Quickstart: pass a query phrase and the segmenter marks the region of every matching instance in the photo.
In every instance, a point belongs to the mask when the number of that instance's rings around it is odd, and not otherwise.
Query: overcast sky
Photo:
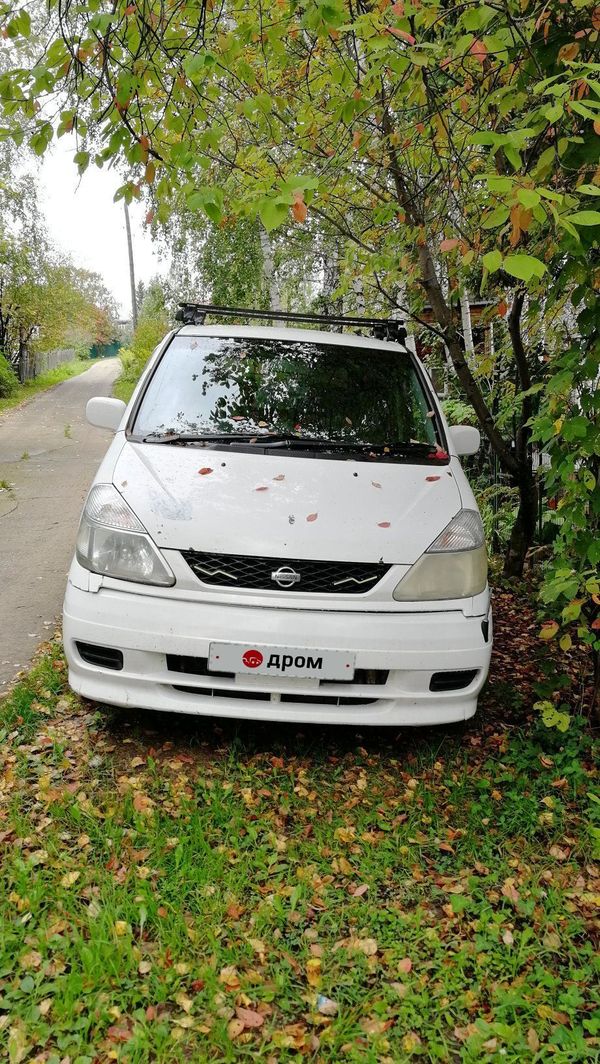
[[[114,192],[121,183],[118,173],[105,168],[101,170],[92,164],[81,178],[71,158],[76,150],[73,138],[65,136],[55,143],[40,165],[41,198],[51,237],[57,246],[69,253],[76,265],[98,272],[115,298],[120,312],[126,319],[131,316],[129,273],[123,202],[113,203]],[[144,224],[146,210],[141,204],[133,203],[130,208],[136,277],[136,281],[147,281],[156,273],[165,273],[168,265],[160,259]]]

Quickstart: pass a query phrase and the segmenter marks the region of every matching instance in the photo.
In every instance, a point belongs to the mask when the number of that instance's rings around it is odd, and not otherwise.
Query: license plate
[[[250,675],[316,678],[331,680],[352,680],[354,675],[355,655],[344,651],[324,650],[310,650],[286,647],[268,647],[251,644],[211,643],[209,648],[208,669],[217,672],[232,672],[239,675]]]

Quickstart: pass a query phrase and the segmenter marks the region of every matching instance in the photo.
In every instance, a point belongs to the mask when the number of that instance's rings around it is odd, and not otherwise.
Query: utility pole
[[[125,220],[128,250],[131,297],[132,313],[132,323],[134,331],[137,327],[138,321],[138,314],[135,277],[132,239],[128,205],[124,199]]]

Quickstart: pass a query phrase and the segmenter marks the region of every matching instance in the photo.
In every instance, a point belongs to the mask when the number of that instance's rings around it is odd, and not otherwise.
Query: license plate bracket
[[[208,659],[208,670],[216,672],[232,672],[237,675],[298,677],[298,678],[347,681],[354,679],[355,655],[351,652],[336,650],[319,650],[279,646],[267,646],[249,643],[229,643],[215,642],[210,644]]]

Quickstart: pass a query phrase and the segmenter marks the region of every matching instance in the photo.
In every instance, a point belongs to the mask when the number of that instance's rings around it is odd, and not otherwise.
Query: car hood
[[[370,462],[294,456],[127,442],[119,453],[113,472],[114,484],[160,547],[257,556],[413,564],[461,507],[460,492],[451,465]]]

